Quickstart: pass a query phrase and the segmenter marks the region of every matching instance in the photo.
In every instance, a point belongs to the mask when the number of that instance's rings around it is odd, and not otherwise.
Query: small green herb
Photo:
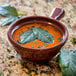
[[[33,76],[31,74],[31,71],[25,72],[30,75],[28,76]]]
[[[40,48],[45,48],[45,46],[41,46]]]
[[[20,35],[16,36],[19,37],[19,36]]]
[[[9,62],[12,63],[12,61]]]
[[[8,57],[8,59],[11,59],[11,57]]]
[[[36,47],[39,48],[41,48],[41,46]]]
[[[10,59],[14,58],[14,56],[10,56],[10,57],[7,58]]]
[[[58,39],[60,42],[62,40],[59,36]]]
[[[39,46],[36,48],[45,48],[45,46]]]
[[[23,33],[24,33],[22,28],[21,31]]]
[[[40,26],[46,26],[48,25],[43,25],[43,24]]]
[[[11,70],[8,70],[9,74],[11,74]]]
[[[66,21],[69,23],[70,23],[70,20]]]
[[[7,48],[7,52],[10,53],[11,52],[10,49]]]
[[[37,70],[34,70],[35,74],[37,75],[38,74]]]
[[[30,28],[29,27],[25,27],[29,30]]]
[[[46,46],[48,46],[47,43],[44,42],[43,44]]]
[[[34,66],[36,66],[36,63],[33,63]]]
[[[18,35],[19,33],[19,37],[21,35],[19,31]]]
[[[49,30],[49,28],[46,29]]]
[[[7,65],[10,67],[10,64]]]
[[[72,38],[72,43],[75,44],[76,44],[76,38]]]
[[[19,64],[18,60],[17,62],[16,60],[16,64]]]
[[[3,69],[3,71],[6,71],[6,69]]]
[[[20,32],[25,33],[23,31]]]
[[[45,46],[39,46],[36,48],[45,48]]]
[[[41,48],[45,48],[45,46],[41,46]]]
[[[31,47],[34,48],[34,46]]]
[[[53,29],[56,31],[57,31],[57,29]]]
[[[24,67],[27,63],[25,62],[21,62],[21,63]]]
[[[17,40],[16,41],[17,43],[21,43]]]

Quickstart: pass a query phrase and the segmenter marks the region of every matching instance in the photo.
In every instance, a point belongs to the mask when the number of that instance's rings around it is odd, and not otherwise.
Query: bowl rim
[[[25,49],[36,50],[45,50],[52,49],[58,47],[62,45],[67,41],[68,37],[68,31],[64,24],[60,22],[58,22],[60,21],[53,18],[44,16],[29,16],[25,17],[27,16],[23,17],[17,20],[10,25],[7,32],[8,39],[10,39],[10,41],[14,43],[16,45],[20,47]],[[64,27],[65,32],[63,36],[64,36],[63,40],[59,43],[58,44],[51,47],[43,48],[37,48],[25,47],[16,42],[11,35],[12,29],[11,31],[11,26],[12,28],[14,24],[15,26],[15,24],[23,19],[28,18],[37,18],[35,17],[40,17],[50,19],[60,24],[61,26],[62,24],[63,29]]]

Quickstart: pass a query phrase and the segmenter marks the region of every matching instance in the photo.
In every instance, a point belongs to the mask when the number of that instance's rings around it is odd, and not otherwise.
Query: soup
[[[21,45],[25,47],[38,48],[44,48],[51,47],[55,45],[56,45],[61,42],[62,38],[62,35],[59,30],[58,30],[51,25],[37,24],[29,24],[22,26],[16,30],[14,31],[13,35],[13,39]]]

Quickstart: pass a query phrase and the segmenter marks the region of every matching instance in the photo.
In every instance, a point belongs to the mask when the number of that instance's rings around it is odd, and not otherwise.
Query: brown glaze
[[[28,16],[30,17],[25,17],[18,20],[12,24],[11,25],[7,33],[8,38],[11,43],[17,52],[19,54],[20,54],[21,57],[26,59],[34,61],[38,61],[47,60],[55,56],[59,51],[66,41],[68,37],[68,32],[65,26],[66,25],[64,25],[60,22],[59,21],[49,17],[39,16]],[[52,23],[54,27],[58,29],[62,34],[63,36],[63,40],[58,44],[52,47],[46,48],[30,48],[21,46],[20,44],[15,41],[14,40],[12,36],[12,34],[13,30],[17,27],[23,26],[25,24],[29,24],[30,23],[44,23],[48,24]],[[55,18],[56,15],[57,17],[58,13],[59,13],[61,12],[55,13],[61,9],[59,8],[58,7],[56,11],[54,11],[54,14],[50,15]],[[60,17],[65,13],[63,13],[61,14],[55,19],[61,18]]]

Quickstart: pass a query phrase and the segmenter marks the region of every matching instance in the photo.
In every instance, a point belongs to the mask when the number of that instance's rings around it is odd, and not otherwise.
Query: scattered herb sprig
[[[9,60],[15,57],[13,56],[9,56],[8,58]]]
[[[0,5],[0,15],[7,17],[7,19],[3,21],[1,25],[4,26],[10,24],[15,21],[21,17],[25,15],[26,14],[19,14],[16,8],[10,5]]]
[[[11,51],[11,50],[7,48],[7,52],[10,53]]]
[[[75,44],[76,44],[76,38],[74,38],[76,37],[72,38],[72,43]]]

